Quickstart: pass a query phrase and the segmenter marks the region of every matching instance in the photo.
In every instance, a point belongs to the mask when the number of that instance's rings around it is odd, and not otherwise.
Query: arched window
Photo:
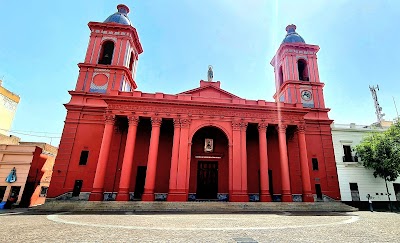
[[[134,58],[134,54],[135,53],[131,52],[129,64],[129,70],[133,71],[133,65],[135,57]]]
[[[110,41],[107,41],[103,43],[99,59],[98,64],[110,65],[111,64],[114,50],[114,42]]]
[[[298,63],[298,68],[299,80],[304,81],[309,81],[309,79],[307,63],[304,59],[299,59],[297,65]]]
[[[284,67],[280,66],[279,71],[279,85],[280,87],[283,83],[283,68]]]

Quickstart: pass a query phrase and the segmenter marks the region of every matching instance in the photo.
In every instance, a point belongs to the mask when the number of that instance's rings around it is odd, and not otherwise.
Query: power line
[[[59,132],[55,133],[57,132],[45,132],[35,131],[31,131],[15,130],[10,130],[2,128],[0,128],[0,130],[2,130],[12,132],[23,132],[32,133],[36,133],[51,134],[60,134]]]
[[[60,137],[49,136],[41,135],[36,135],[22,132],[12,131],[13,130],[0,129],[1,130],[8,132],[17,134],[30,136],[37,137],[52,138],[62,138]]]

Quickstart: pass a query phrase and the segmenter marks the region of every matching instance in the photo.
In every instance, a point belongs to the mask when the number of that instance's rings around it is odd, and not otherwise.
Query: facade
[[[367,194],[370,194],[373,198],[373,202],[387,202],[388,198],[385,181],[381,178],[375,178],[373,175],[373,170],[367,169],[358,163],[360,159],[356,155],[353,150],[354,147],[360,143],[365,136],[372,132],[383,132],[388,128],[386,127],[365,126],[352,123],[347,125],[335,124],[332,125],[332,135],[335,153],[341,196],[343,202],[352,202],[353,205],[357,205],[357,202],[368,202]],[[400,201],[400,181],[399,177],[396,181],[387,183],[391,201]]]
[[[132,200],[152,201],[157,200],[177,201],[200,200],[217,200],[237,202],[256,201],[314,201],[314,196],[318,199],[329,198],[339,200],[340,196],[329,118],[323,95],[323,84],[319,77],[317,59],[318,46],[306,44],[303,38],[295,32],[296,26],[288,25],[287,34],[271,62],[275,70],[276,84],[275,102],[244,99],[222,89],[220,81],[213,81],[213,69],[209,67],[207,81],[201,80],[199,87],[176,94],[146,93],[140,91],[135,81],[136,70],[139,56],[143,51],[137,32],[128,18],[129,8],[124,5],[117,5],[118,11],[102,22],[89,22],[90,38],[84,62],[79,64],[79,74],[75,90],[70,91],[71,99],[66,105],[67,115],[52,179],[48,194],[48,198],[100,201],[105,200],[127,201]]]
[[[0,144],[0,202],[9,202],[24,207],[39,205],[44,203],[50,181],[55,158],[57,152],[57,148],[44,143],[18,142],[13,144],[10,142],[7,144]]]
[[[7,136],[12,124],[16,111],[17,106],[20,100],[19,96],[2,87],[2,80],[0,80],[0,131],[0,135],[5,135]]]

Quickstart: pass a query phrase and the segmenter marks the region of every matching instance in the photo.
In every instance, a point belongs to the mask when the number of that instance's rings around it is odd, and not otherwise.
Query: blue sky
[[[330,117],[337,123],[371,124],[376,121],[374,106],[368,86],[379,84],[378,98],[388,121],[396,116],[392,96],[400,109],[399,49],[397,42],[400,38],[398,27],[400,12],[400,1],[386,1],[340,0],[334,1],[310,0],[304,1],[286,0],[282,1],[254,0],[170,0],[151,0],[117,1],[110,0],[60,1],[41,0],[37,1],[0,0],[0,17],[2,34],[0,40],[0,77],[5,87],[21,96],[12,130],[20,133],[25,131],[46,132],[33,134],[60,137],[63,128],[66,112],[63,104],[68,102],[70,97],[67,91],[74,89],[78,73],[77,63],[83,62],[89,38],[88,21],[102,22],[116,10],[116,4],[123,3],[131,8],[129,16],[138,32],[144,51],[140,57],[136,79],[139,91],[148,92],[177,93],[198,87],[200,79],[206,79],[207,66],[211,64],[214,68],[214,80],[220,80],[222,88],[243,98],[273,101],[274,87],[274,73],[270,62],[285,35],[285,27],[292,23],[297,25],[297,32],[305,39],[306,43],[319,45],[318,61],[321,81],[325,83],[324,93],[327,107],[331,108]],[[13,133],[26,141],[41,141],[50,142],[49,138],[34,137]],[[51,143],[56,146],[60,139],[52,138]]]

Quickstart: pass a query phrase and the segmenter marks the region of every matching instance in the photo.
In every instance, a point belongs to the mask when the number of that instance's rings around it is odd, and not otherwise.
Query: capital
[[[129,126],[137,126],[139,122],[139,117],[137,116],[128,116],[128,122]]]
[[[181,123],[180,119],[176,118],[175,119],[174,117],[173,122],[175,128],[180,127],[181,127]]]
[[[280,133],[286,133],[286,131],[287,125],[285,124],[279,124],[276,128],[279,134]]]
[[[233,130],[240,130],[241,126],[241,123],[238,121],[232,121],[232,126]]]
[[[240,121],[240,127],[242,131],[246,131],[248,124],[248,122],[246,122],[242,121],[241,123]]]
[[[191,120],[187,118],[182,118],[184,119],[180,119],[180,121],[181,127],[186,128],[188,128],[191,122]]]
[[[305,124],[301,124],[297,125],[297,131],[300,133],[305,133]]]
[[[115,122],[115,115],[111,114],[106,114],[104,117],[105,124],[109,124],[113,125]]]
[[[162,118],[158,117],[152,117],[151,119],[152,127],[161,126],[162,122]]]
[[[266,131],[268,127],[268,124],[261,122],[263,123],[258,123],[258,130],[261,131]]]

